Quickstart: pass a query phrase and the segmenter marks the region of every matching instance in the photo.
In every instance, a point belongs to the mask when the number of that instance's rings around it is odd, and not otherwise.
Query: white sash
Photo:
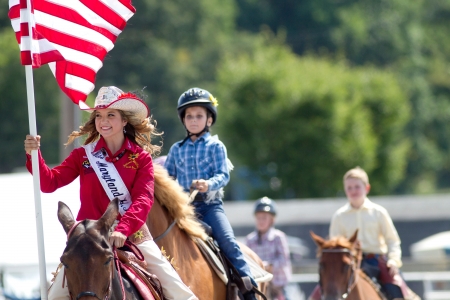
[[[100,150],[94,153],[93,152],[97,143],[97,142],[86,145],[83,146],[86,152],[88,159],[98,178],[110,200],[112,200],[117,197],[119,198],[119,211],[122,216],[129,208],[132,202],[131,200],[131,196],[126,186],[117,170],[112,162],[108,162],[105,158],[109,155],[104,151]]]

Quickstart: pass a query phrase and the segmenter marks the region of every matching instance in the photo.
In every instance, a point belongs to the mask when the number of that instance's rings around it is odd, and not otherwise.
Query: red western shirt
[[[115,166],[131,195],[132,204],[123,216],[118,215],[119,223],[115,230],[129,236],[141,228],[145,222],[154,200],[154,175],[151,155],[140,147],[126,138],[122,147],[118,152],[112,155],[108,148],[103,138],[100,138],[95,148],[95,152],[104,147]],[[78,213],[77,220],[91,219],[96,220],[102,216],[110,202],[108,197],[88,159],[84,148],[80,147],[72,151],[62,164],[52,169],[47,166],[39,150],[39,160],[41,191],[45,193],[50,193],[70,183],[79,176],[80,180],[80,209]],[[27,155],[26,167],[31,173],[32,169],[31,156]]]

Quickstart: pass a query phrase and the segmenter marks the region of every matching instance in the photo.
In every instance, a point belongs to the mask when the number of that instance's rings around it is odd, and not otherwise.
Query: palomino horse
[[[81,222],[76,222],[69,208],[63,203],[59,201],[58,208],[58,218],[68,236],[67,245],[61,258],[63,265],[69,291],[72,299],[88,298],[93,299],[109,299],[113,300],[130,299],[141,299],[139,293],[127,281],[123,284],[120,283],[118,274],[114,266],[114,254],[108,242],[108,232],[119,214],[118,207],[118,201],[114,200],[109,205],[103,216],[97,221],[89,220],[85,220]]]
[[[326,240],[310,231],[312,238],[318,246],[319,268],[319,282],[321,293],[321,299],[326,300],[338,300],[342,299],[351,300],[369,300],[386,299],[368,277],[363,272],[360,268],[362,253],[360,248],[356,240],[357,234],[357,230],[349,240],[342,237]]]
[[[217,275],[202,254],[194,241],[193,237],[205,238],[206,234],[203,228],[196,220],[193,207],[189,203],[189,197],[183,190],[181,186],[170,177],[165,169],[154,163],[155,181],[155,202],[147,219],[147,224],[156,243],[165,251],[166,255],[173,264],[184,283],[189,286],[196,296],[201,300],[226,300],[226,286]],[[262,261],[254,252],[244,245],[240,244],[241,250],[247,254],[263,268],[264,268]],[[258,287],[264,293],[267,284],[263,283]]]

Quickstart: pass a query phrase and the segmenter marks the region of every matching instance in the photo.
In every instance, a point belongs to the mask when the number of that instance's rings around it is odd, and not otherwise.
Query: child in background
[[[402,265],[401,256],[400,239],[392,220],[386,209],[379,205],[374,203],[367,198],[370,188],[369,179],[367,174],[360,166],[347,171],[343,178],[344,188],[348,201],[348,203],[336,211],[332,218],[329,232],[330,238],[341,236],[348,238],[358,229],[358,235],[357,237],[360,242],[363,253],[363,258],[361,267],[366,274],[371,278],[376,278],[381,286],[388,299],[403,298],[408,299],[411,292],[406,285],[399,273],[399,269]]]
[[[222,199],[223,195],[223,187],[229,182],[229,167],[227,161],[226,146],[216,137],[212,137],[209,132],[209,128],[215,123],[217,116],[217,101],[208,91],[197,88],[191,88],[179,97],[177,109],[179,117],[187,132],[186,138],[174,144],[167,155],[165,166],[170,176],[177,180],[187,193],[193,183],[199,192],[192,203],[200,220],[208,224],[212,229],[213,237],[218,243],[221,250],[238,271],[241,277],[247,277],[255,287],[257,286],[234,235],[233,230],[224,211]],[[244,300],[256,300],[255,292],[251,290],[244,294]]]
[[[275,202],[266,196],[257,200],[255,204],[254,211],[256,226],[256,230],[246,236],[246,245],[250,248],[262,259],[267,266],[267,270],[273,274],[271,294],[273,300],[288,300],[285,289],[290,280],[292,272],[290,258],[290,253],[285,233],[279,230],[274,228],[276,214],[277,212]]]

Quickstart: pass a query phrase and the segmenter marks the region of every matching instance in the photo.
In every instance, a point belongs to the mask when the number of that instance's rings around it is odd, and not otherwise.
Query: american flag
[[[102,67],[104,57],[114,46],[114,42],[125,27],[127,21],[135,14],[135,9],[131,4],[131,0],[31,0],[31,19],[28,18],[27,7],[27,0],[9,0],[9,16],[19,44],[21,53],[21,64],[26,65],[31,65],[36,68],[44,64],[48,64],[56,79],[59,86],[73,102],[83,107],[88,94],[94,89],[94,84],[97,71]],[[28,27],[28,21],[32,26],[31,49],[29,41],[30,37]]]

